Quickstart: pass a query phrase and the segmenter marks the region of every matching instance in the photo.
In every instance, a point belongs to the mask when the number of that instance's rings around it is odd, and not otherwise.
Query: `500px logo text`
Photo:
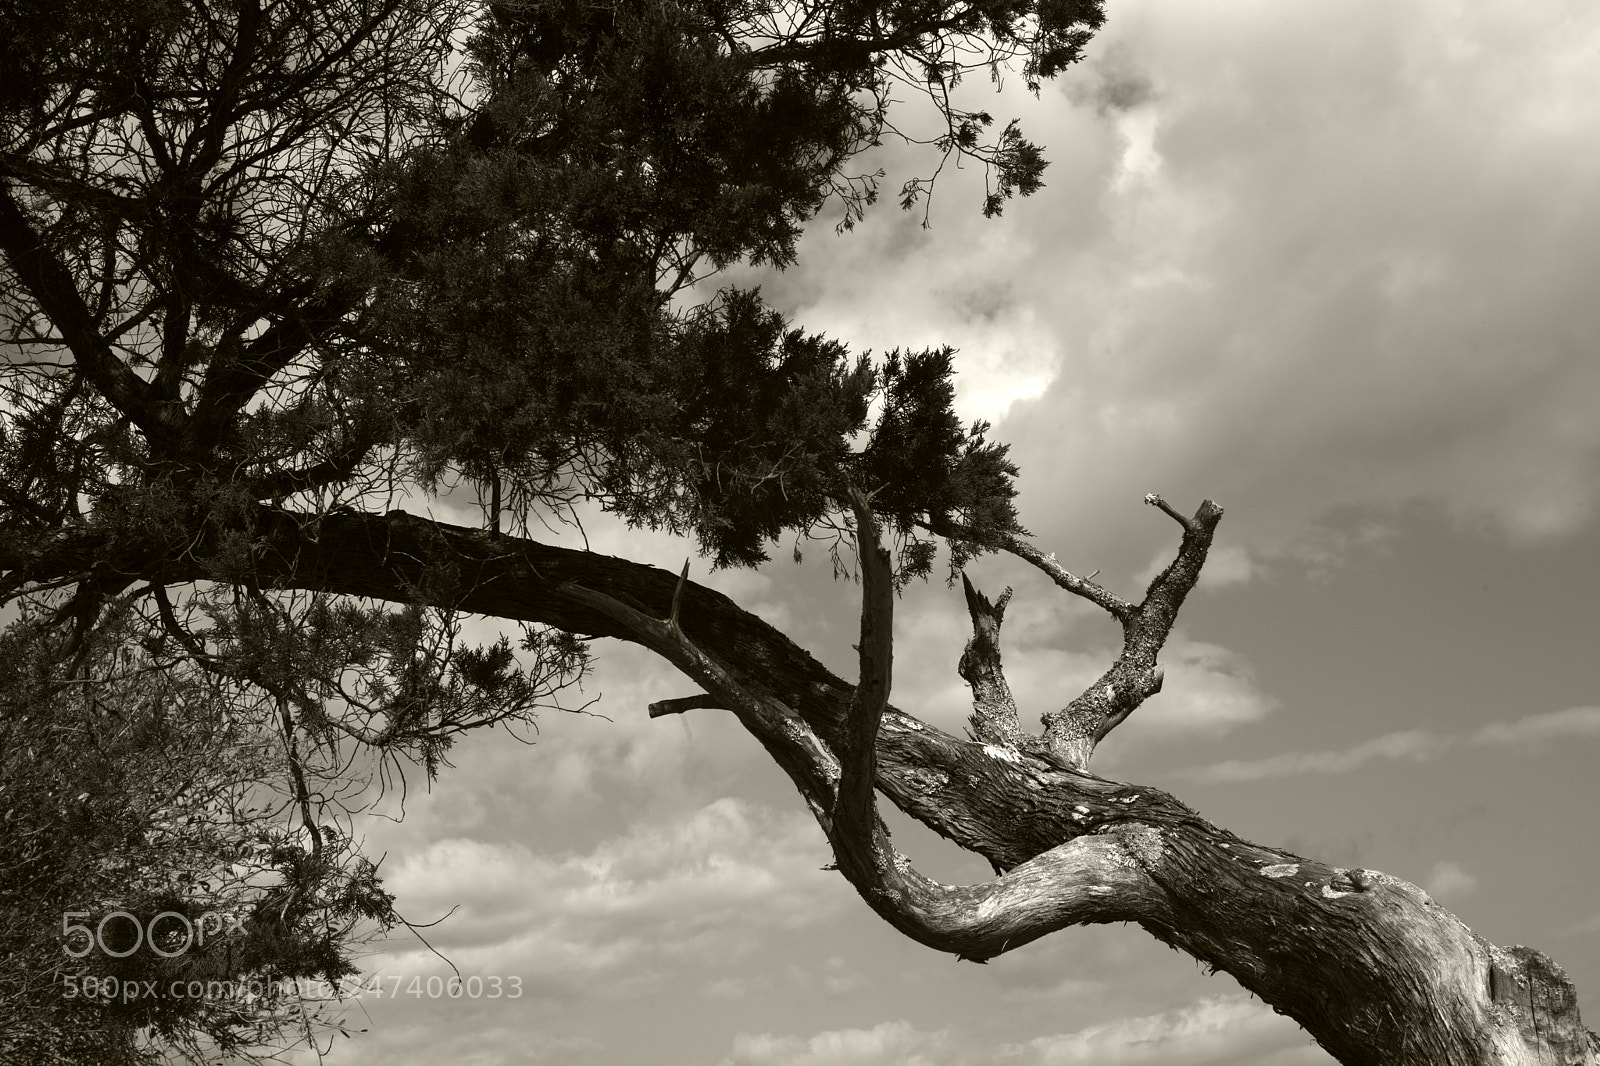
[[[243,932],[243,924],[236,915],[223,912],[205,911],[195,921],[179,911],[162,911],[145,922],[127,910],[115,910],[103,915],[95,926],[78,924],[73,920],[92,916],[90,911],[68,911],[63,914],[63,951],[72,958],[82,958],[95,949],[110,957],[123,958],[131,955],[143,945],[156,955],[171,958],[185,953],[192,946],[203,945],[208,937]],[[113,927],[108,943],[107,924],[120,919]],[[180,929],[184,935],[180,943],[173,937]],[[74,940],[82,946],[75,950]]]

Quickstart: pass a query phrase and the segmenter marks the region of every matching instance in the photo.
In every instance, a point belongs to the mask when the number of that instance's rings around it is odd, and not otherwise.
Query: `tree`
[[[6,840],[0,883],[0,1048],[9,1062],[154,1063],[158,1045],[206,1062],[210,1054],[306,1040],[333,1024],[303,1012],[288,984],[301,977],[335,981],[347,972],[346,942],[359,922],[393,925],[392,900],[380,887],[374,865],[353,851],[349,838],[320,828],[318,847],[306,854],[298,828],[274,816],[293,800],[272,790],[282,737],[261,727],[253,714],[216,714],[224,703],[215,679],[175,674],[142,649],[125,616],[107,615],[96,628],[84,670],[67,685],[50,676],[48,651],[31,645],[47,638],[35,617],[11,626],[0,639],[0,748]],[[137,1040],[141,1028],[158,1039]]]
[[[1076,61],[1103,16],[1094,0],[790,4],[458,3],[394,0],[130,3],[55,17],[44,4],[15,4],[6,19],[31,77],[0,101],[0,248],[7,276],[0,596],[29,605],[27,660],[49,691],[87,683],[109,647],[139,650],[117,669],[160,673],[279,742],[262,775],[281,784],[296,833],[275,898],[308,865],[321,870],[341,787],[415,760],[432,777],[463,730],[526,724],[587,666],[586,640],[627,639],[662,655],[702,691],[653,705],[652,715],[724,707],[760,740],[814,811],[843,872],[874,911],[919,943],[980,961],[1072,924],[1126,920],[1239,980],[1347,1063],[1594,1063],[1600,1044],[1581,1026],[1570,982],[1538,951],[1495,948],[1397,877],[1330,866],[1233,837],[1163,792],[1090,774],[1094,747],[1162,684],[1158,655],[1203,565],[1222,510],[1207,500],[1191,515],[1147,496],[1183,530],[1176,556],[1136,604],[1062,568],[1018,526],[1007,449],[954,418],[948,349],[852,359],[842,344],[793,328],[748,290],[693,304],[697,284],[737,261],[789,263],[800,228],[831,204],[846,228],[875,200],[879,175],[850,173],[851,160],[889,134],[893,91],[925,94],[942,126],[930,149],[981,163],[990,179],[984,212],[1039,189],[1045,161],[1017,127],[955,103],[963,75],[1016,62],[1033,87]],[[974,634],[959,667],[975,694],[970,741],[944,734],[889,705],[895,587],[929,571],[942,541],[955,573],[980,552],[1009,551],[1113,616],[1125,638],[1117,661],[1032,736],[1021,725],[1000,664],[1004,608],[962,580]],[[692,535],[715,566],[758,566],[779,536],[832,536],[841,566],[853,545],[863,585],[859,678],[847,684],[759,618],[680,574],[538,542],[529,524],[567,516],[577,501],[597,502],[633,523]],[[876,812],[876,794],[995,865],[994,881],[951,889],[922,877],[893,850]],[[462,479],[481,493],[486,528],[453,527],[391,507],[396,490],[435,491]],[[457,646],[461,611],[521,625],[521,645]],[[932,193],[931,178],[901,188],[907,206]],[[322,960],[336,972],[342,943],[333,936]]]

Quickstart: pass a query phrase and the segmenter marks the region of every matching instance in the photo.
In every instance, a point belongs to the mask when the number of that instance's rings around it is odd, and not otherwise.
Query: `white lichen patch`
[[[1015,764],[1021,762],[1020,754],[1013,748],[990,744],[986,744],[982,747],[986,754],[993,758]]]
[[[828,748],[819,741],[811,737],[811,742],[804,745],[810,749],[815,762],[827,783],[831,785],[837,785],[843,776],[840,762]]]
[[[1137,862],[1127,847],[1123,845],[1121,841],[1113,837],[1112,841],[1113,845],[1103,853],[1102,860],[1106,866],[1121,870],[1137,868]]]
[[[923,731],[924,727],[922,723],[910,717],[885,717],[884,722],[911,731]]]
[[[1299,869],[1299,864],[1278,864],[1265,866],[1259,871],[1263,876],[1271,878],[1280,878],[1291,877],[1297,874]]]
[[[1128,825],[1120,828],[1117,834],[1117,838],[1142,868],[1148,871],[1154,870],[1160,863],[1163,852],[1163,839],[1160,829],[1148,826]]]
[[[1142,797],[1138,794],[1126,795],[1128,796],[1119,797],[1118,802],[1128,804],[1135,802]]]
[[[1321,889],[1321,894],[1324,898],[1331,899],[1335,899],[1356,894],[1355,892],[1345,891],[1341,891],[1333,888],[1331,884],[1324,884]]]

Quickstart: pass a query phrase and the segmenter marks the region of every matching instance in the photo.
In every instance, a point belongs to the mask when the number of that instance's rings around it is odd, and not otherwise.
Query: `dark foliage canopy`
[[[57,754],[47,774],[19,778],[34,833],[80,785],[122,835],[86,837],[85,853],[119,857],[119,884],[15,850],[37,907],[105,908],[131,892],[202,908],[198,877],[257,847],[260,876],[227,883],[250,914],[277,901],[279,925],[231,963],[234,973],[341,973],[351,918],[395,921],[372,871],[331,827],[348,799],[410,760],[434,773],[454,736],[473,727],[525,724],[583,671],[588,653],[573,633],[525,625],[521,644],[460,645],[458,574],[445,564],[420,567],[388,604],[321,593],[275,545],[273,529],[310,537],[351,515],[381,516],[398,498],[466,483],[479,489],[490,529],[561,519],[578,503],[597,503],[637,524],[692,535],[717,566],[756,566],[780,538],[836,529],[859,485],[901,543],[900,580],[930,570],[929,529],[947,535],[957,563],[1018,531],[1007,450],[953,415],[949,350],[851,355],[841,343],[794,329],[754,291],[708,288],[733,263],[791,264],[803,225],[823,214],[847,230],[876,199],[881,174],[852,171],[862,152],[899,131],[890,108],[895,92],[925,98],[943,131],[925,141],[933,160],[968,159],[987,174],[985,214],[1040,187],[1045,160],[1015,125],[957,105],[964,76],[1016,67],[1033,88],[1077,59],[1102,17],[1098,0],[690,0],[645,4],[611,0],[5,0],[0,11],[0,349],[0,604],[6,604],[5,757],[43,745]],[[227,1043],[249,1019],[214,1003],[117,1024]],[[205,803],[138,799],[192,763],[214,777]],[[278,796],[254,815],[248,840],[227,835],[244,785]],[[154,845],[181,823],[217,845],[172,858]],[[172,734],[165,707],[227,728]],[[102,728],[116,740],[93,760],[72,746]],[[907,207],[932,194],[932,178],[912,178],[899,191]],[[108,757],[157,781],[103,772]]]

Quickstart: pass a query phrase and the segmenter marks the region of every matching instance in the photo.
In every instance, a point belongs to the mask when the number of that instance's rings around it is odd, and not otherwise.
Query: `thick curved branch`
[[[657,619],[611,595],[570,581],[557,586],[557,593],[589,607],[621,626],[629,638],[656,652],[704,688],[716,705],[733,711],[745,728],[758,738],[790,776],[820,819],[831,806],[839,776],[838,762],[829,748],[791,708],[745,685],[717,659],[704,651],[686,634],[678,619],[688,571],[687,562],[674,591],[672,611],[666,619]]]
[[[635,606],[657,620],[668,615],[679,575],[632,561],[420,518],[405,512],[311,514],[261,507],[248,534],[263,549],[256,562],[261,588],[304,589],[410,604],[423,586],[439,587],[431,572],[447,567],[453,577],[450,606],[464,612],[549,625],[575,633],[645,643],[636,631],[582,599],[557,591],[566,581]],[[1124,786],[1065,769],[1057,762],[1025,752],[994,753],[888,707],[883,716],[877,747],[879,788],[907,813],[1004,870],[1017,865],[1127,810],[1116,802]],[[829,746],[841,743],[853,688],[776,628],[711,589],[689,581],[681,592],[680,625],[745,688],[792,707]],[[95,569],[170,583],[213,579],[204,562],[222,533],[214,528],[164,541],[109,537],[108,532],[79,522],[47,536],[0,528],[0,586],[25,590]],[[1087,819],[1072,812],[1072,804],[1037,805],[1040,790],[1067,790],[1096,814]],[[1192,817],[1194,813],[1173,801],[1170,818]],[[1019,824],[1018,804],[1038,810]]]
[[[1050,850],[988,882],[966,886],[941,885],[910,868],[904,857],[891,851],[885,862],[849,868],[842,857],[839,863],[874,911],[910,939],[965,960],[982,962],[1069,926],[1120,921],[1143,921],[1159,913],[1164,893],[1137,860],[1149,832],[1132,826],[1112,835],[1079,838]]]

